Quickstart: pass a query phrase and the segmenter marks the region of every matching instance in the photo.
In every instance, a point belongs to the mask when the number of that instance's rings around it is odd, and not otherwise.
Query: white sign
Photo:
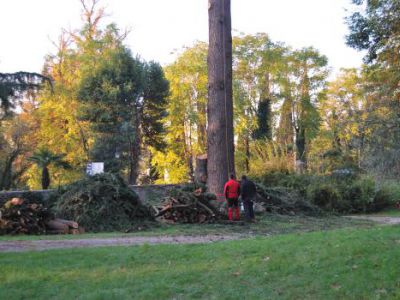
[[[98,174],[104,173],[104,162],[92,162],[87,164],[87,168],[86,171],[87,175],[92,176]]]

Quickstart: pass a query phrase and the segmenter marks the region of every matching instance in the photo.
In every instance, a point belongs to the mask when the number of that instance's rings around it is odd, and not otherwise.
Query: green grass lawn
[[[392,208],[394,209],[390,209],[384,210],[382,211],[377,213],[369,214],[371,216],[379,216],[396,217],[400,217],[400,210],[398,209]]]
[[[196,235],[219,234],[229,235],[236,234],[247,236],[272,235],[287,233],[304,232],[333,229],[348,227],[366,227],[373,226],[373,222],[362,220],[355,220],[334,216],[317,217],[295,216],[288,216],[271,214],[257,215],[258,222],[254,224],[237,225],[217,224],[196,224],[154,225],[139,231],[128,233],[115,232],[107,233],[88,233],[80,235],[51,235],[29,236],[25,235],[9,236],[0,236],[0,241],[15,240],[61,239],[99,238],[116,237],[145,236],[157,236]]]
[[[306,233],[289,234],[199,245],[168,245],[96,248],[19,253],[0,253],[0,299],[186,299],[190,298],[209,299],[400,299],[400,226],[380,226],[367,229],[344,229]]]

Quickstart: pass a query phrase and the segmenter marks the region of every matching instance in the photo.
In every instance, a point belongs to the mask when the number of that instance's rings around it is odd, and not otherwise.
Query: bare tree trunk
[[[226,76],[226,55],[225,50],[227,44],[224,38],[226,34],[225,21],[230,20],[230,16],[224,15],[224,8],[230,6],[230,0],[209,0],[209,41],[208,64],[208,102],[207,111],[208,115],[207,144],[208,160],[207,164],[208,178],[207,182],[210,193],[222,194],[224,185],[228,178],[229,171],[234,172],[233,155],[233,145],[230,145],[233,140],[232,108],[230,108],[231,100],[226,97],[226,81],[231,75]],[[231,83],[227,85],[231,88]]]
[[[231,0],[223,0],[224,6],[224,40],[225,62],[225,90],[226,112],[227,133],[227,137],[228,145],[227,143],[228,174],[235,174],[234,145],[234,139],[233,116],[233,102],[232,79],[232,49],[231,8]]]
[[[246,152],[245,161],[245,169],[246,173],[249,173],[250,171],[250,150],[249,137],[250,136],[246,135],[245,140],[245,154]]]
[[[129,145],[130,148],[129,153],[129,168],[128,183],[131,185],[137,184],[137,180],[139,173],[139,160],[141,153],[141,134],[140,130],[141,116],[141,112],[140,108],[135,108],[136,112],[135,112],[133,121],[134,125],[134,136],[132,140],[130,138]]]
[[[294,129],[296,130],[296,152],[297,152],[296,156],[296,160],[298,160],[302,162],[305,166],[307,164],[306,145],[306,138],[305,133],[306,135],[305,129],[302,127]]]
[[[188,174],[191,181],[192,183],[194,180],[194,167],[193,163],[194,159],[193,155],[192,136],[192,130],[190,122],[189,123],[189,130],[188,143],[187,148],[188,146],[188,160],[189,174]]]
[[[206,112],[206,104],[200,101],[197,101],[197,111],[199,115],[199,120],[197,128],[197,132],[199,143],[201,153],[202,151],[203,153],[206,149],[207,140],[206,123],[206,116],[205,118]]]

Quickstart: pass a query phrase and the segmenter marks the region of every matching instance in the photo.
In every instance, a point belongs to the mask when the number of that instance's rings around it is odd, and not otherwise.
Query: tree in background
[[[55,42],[56,52],[46,56],[43,69],[43,74],[53,78],[53,91],[45,89],[37,96],[37,108],[33,114],[38,124],[38,128],[35,134],[38,149],[45,148],[54,153],[66,153],[65,160],[69,162],[72,167],[64,172],[60,184],[66,184],[81,178],[89,158],[89,153],[94,141],[88,122],[79,119],[80,104],[77,98],[77,92],[82,77],[95,67],[98,57],[108,49],[112,48],[114,43],[111,37],[115,31],[114,24],[104,29],[99,26],[104,14],[103,9],[96,7],[98,0],[83,1],[82,12],[84,23],[80,30],[69,31],[63,30],[57,42]],[[36,180],[38,170],[33,164],[27,173],[29,186],[33,188],[41,184]]]
[[[141,62],[133,58],[129,50],[121,46],[109,54],[98,59],[96,68],[89,74],[83,77],[78,92],[78,97],[82,104],[81,119],[89,122],[94,138],[94,144],[90,154],[91,161],[105,161],[105,170],[112,172],[120,172],[124,170],[128,172],[128,180],[130,184],[135,183],[138,175],[138,166],[140,153],[139,112],[140,101],[143,94],[143,66]]]
[[[233,48],[234,84],[235,124],[235,131],[240,142],[237,146],[237,166],[240,171],[248,173],[250,170],[250,149],[252,140],[271,140],[273,135],[273,120],[272,103],[276,103],[278,98],[277,96],[279,88],[278,72],[281,67],[284,48],[283,46],[272,42],[266,34],[260,33],[256,35],[241,35],[234,38]]]
[[[390,53],[395,54],[398,49],[400,28],[400,2],[391,0],[377,0],[373,1],[357,0],[352,0],[353,4],[363,7],[346,19],[351,33],[347,37],[347,44],[355,49],[368,51],[365,61],[369,63],[379,60],[386,56]]]
[[[157,182],[183,182],[193,178],[194,166],[195,157],[205,153],[207,136],[206,131],[207,76],[207,43],[198,42],[189,48],[185,48],[178,56],[175,62],[165,67],[165,74],[170,86],[170,94],[168,98],[167,113],[163,120],[166,129],[165,138],[166,149],[153,149],[153,162],[157,165],[157,169],[161,176]]]
[[[362,167],[364,154],[364,145],[368,130],[367,122],[370,110],[369,103],[363,92],[362,85],[364,81],[364,77],[363,73],[355,69],[342,69],[341,72],[335,80],[329,83],[326,98],[322,100],[319,106],[319,111],[321,119],[321,129],[316,139],[312,142],[311,153],[311,160],[314,160],[313,164],[316,168],[315,170],[323,173],[330,172],[333,170],[346,168],[357,169]]]
[[[163,118],[167,117],[167,110],[169,91],[169,83],[165,76],[163,69],[157,62],[150,62],[145,65],[145,76],[143,94],[143,102],[140,108],[141,122],[142,145],[143,151],[141,152],[148,155],[147,164],[149,170],[147,183],[153,183],[160,178],[160,174],[157,169],[156,165],[152,164],[152,159],[153,153],[159,151],[163,152],[167,146],[164,137],[166,130],[163,123]]]
[[[347,19],[350,31],[347,39],[348,45],[359,50],[369,51],[365,58],[367,65],[365,69],[365,79],[363,85],[363,92],[368,100],[370,112],[367,120],[369,133],[366,137],[364,145],[365,149],[365,165],[368,169],[388,176],[393,175],[398,176],[400,172],[399,154],[400,126],[400,94],[398,90],[400,82],[400,41],[399,37],[400,31],[400,2],[387,0],[366,1],[360,0],[352,0],[357,6],[358,10]]]
[[[163,148],[164,142],[161,137],[164,130],[160,119],[165,113],[165,103],[169,88],[161,67],[154,62],[147,64],[133,58],[129,50],[121,45],[99,59],[96,68],[89,74],[83,77],[78,92],[78,97],[82,103],[81,118],[89,123],[94,137],[94,145],[90,155],[92,160],[105,162],[106,171],[128,173],[128,184],[136,184],[139,173],[139,163],[142,153],[143,145],[159,150]]]
[[[319,101],[324,97],[325,81],[328,74],[327,63],[327,58],[313,48],[306,48],[295,51],[291,54],[291,61],[293,65],[292,71],[287,78],[292,82],[285,84],[293,89],[289,91],[291,94],[287,96],[291,101],[291,120],[295,134],[296,160],[307,167],[307,153],[310,140],[314,138],[318,132],[320,121],[319,115],[316,106]]]
[[[69,163],[63,160],[64,156],[63,154],[55,154],[47,149],[40,149],[34,153],[30,159],[33,162],[41,169],[41,179],[42,189],[47,190],[51,183],[51,179],[49,169],[49,165],[53,165],[58,168],[67,169],[71,167]]]
[[[7,190],[11,188],[14,188],[20,183],[23,176],[29,166],[26,159],[34,148],[35,146],[35,141],[32,137],[34,132],[34,128],[25,115],[20,115],[7,120],[5,120],[0,128],[0,190]]]
[[[35,122],[31,122],[31,114],[34,109],[34,100],[40,89],[45,88],[46,84],[50,91],[53,84],[49,78],[36,73],[20,72],[15,73],[0,73],[0,190],[9,189],[16,186],[21,183],[23,177],[29,166],[24,159],[35,146],[34,130],[36,129]],[[14,113],[17,109],[21,111],[20,113]]]
[[[49,83],[51,87],[51,81],[49,78],[37,73],[21,72],[17,72],[15,73],[0,73],[0,120],[5,117],[9,115],[11,111],[16,105],[15,101],[22,98],[24,94],[28,92],[32,93],[36,92],[41,88],[45,82]]]
[[[71,164],[72,168],[63,173],[61,185],[76,180],[82,176],[87,162],[91,160],[105,160],[108,170],[120,171],[131,183],[136,182],[140,168],[147,169],[149,165],[139,166],[138,162],[142,157],[142,149],[151,146],[160,148],[162,127],[160,121],[165,112],[163,108],[168,89],[160,66],[153,62],[147,64],[132,56],[122,43],[128,33],[119,30],[115,24],[103,25],[104,9],[98,6],[98,0],[82,0],[82,15],[84,23],[80,30],[63,31],[56,44],[57,52],[46,57],[43,73],[54,79],[54,90],[45,89],[38,95],[37,108],[33,114],[38,122],[38,129],[35,135],[38,148],[45,148],[55,153],[66,153],[65,160]],[[37,168],[33,165],[28,172],[29,186],[37,186],[36,177]]]

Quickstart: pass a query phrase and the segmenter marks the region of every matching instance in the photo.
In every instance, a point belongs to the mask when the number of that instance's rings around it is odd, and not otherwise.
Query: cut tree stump
[[[196,157],[195,178],[196,182],[206,184],[207,180],[207,154],[204,154],[202,155]]]

